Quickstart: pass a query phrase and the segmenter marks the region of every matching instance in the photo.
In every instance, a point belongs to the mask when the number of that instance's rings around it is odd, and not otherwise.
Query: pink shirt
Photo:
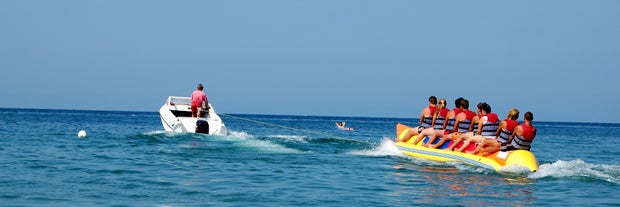
[[[206,94],[203,92],[199,90],[195,90],[192,94],[191,98],[192,100],[192,106],[196,106],[200,107],[202,106],[202,102],[208,102],[207,99]]]

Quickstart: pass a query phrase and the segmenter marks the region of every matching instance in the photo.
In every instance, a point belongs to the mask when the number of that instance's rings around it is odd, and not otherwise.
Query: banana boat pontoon
[[[507,166],[516,166],[528,168],[529,170],[533,172],[538,170],[538,164],[534,155],[534,154],[526,150],[518,150],[503,152],[499,151],[488,155],[476,154],[472,154],[461,152],[443,150],[452,144],[450,141],[437,149],[421,146],[428,141],[428,136],[415,145],[413,143],[416,137],[416,135],[406,142],[397,142],[396,145],[401,152],[409,156],[428,159],[441,162],[452,161],[456,161],[498,171]],[[416,128],[412,128],[406,125],[398,123],[396,126],[396,132],[397,140],[401,140],[409,130],[416,130]],[[473,143],[464,151],[471,151],[476,147]]]

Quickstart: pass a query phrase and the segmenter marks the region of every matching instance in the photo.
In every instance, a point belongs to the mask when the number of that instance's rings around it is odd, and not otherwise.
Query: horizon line
[[[215,113],[222,114],[249,115],[277,116],[292,116],[311,117],[309,116],[316,117],[330,117],[353,118],[381,118],[404,119],[410,119],[419,120],[419,118],[413,117],[414,118],[404,117],[390,117],[368,116],[346,116],[324,115],[312,115],[290,114],[266,114],[244,113],[227,113],[217,112]],[[41,110],[64,111],[87,111],[98,112],[96,111],[103,112],[126,112],[149,113],[160,113],[157,111],[144,111],[122,110],[96,109],[69,109],[47,108],[24,108],[4,107],[0,107],[0,109],[21,110]],[[591,123],[598,124],[620,124],[620,122],[596,122],[574,121],[554,121],[542,120],[538,121],[536,120],[532,122],[543,122],[566,123],[588,123],[593,124]]]

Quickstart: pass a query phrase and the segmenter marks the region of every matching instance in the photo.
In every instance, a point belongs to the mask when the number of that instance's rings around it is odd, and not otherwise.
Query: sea
[[[78,110],[13,109],[0,109],[0,206],[283,206],[620,206],[620,123],[580,123],[533,121],[538,131],[531,151],[536,155],[540,168],[535,172],[503,170],[499,172],[460,163],[444,163],[409,157],[400,153],[394,144],[396,122],[415,126],[419,119],[412,118],[342,117],[316,116],[239,114],[220,114],[229,130],[229,135],[212,135],[164,132],[158,112],[94,111]],[[353,131],[339,130],[334,124],[339,121],[345,121],[347,127],[354,127]],[[79,130],[85,130],[87,135],[84,139],[77,136]]]

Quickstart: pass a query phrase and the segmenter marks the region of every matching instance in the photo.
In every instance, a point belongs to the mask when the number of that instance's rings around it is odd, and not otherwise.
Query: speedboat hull
[[[216,112],[210,103],[207,113],[203,113],[203,117],[191,117],[191,98],[185,97],[170,96],[164,105],[159,109],[162,124],[165,131],[184,133],[202,133],[209,134],[228,135],[228,131],[222,120]]]

